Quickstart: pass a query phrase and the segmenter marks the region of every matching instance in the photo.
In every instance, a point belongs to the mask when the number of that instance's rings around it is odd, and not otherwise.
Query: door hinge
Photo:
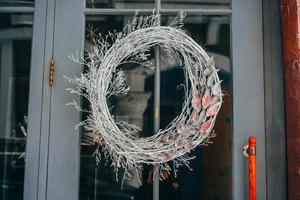
[[[54,81],[54,63],[55,63],[53,58],[51,59],[49,65],[50,63],[49,74],[49,85],[52,86]]]

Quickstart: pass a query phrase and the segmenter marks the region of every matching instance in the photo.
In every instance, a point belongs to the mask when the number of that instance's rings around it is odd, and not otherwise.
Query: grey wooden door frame
[[[75,130],[75,125],[79,123],[80,113],[76,112],[73,108],[66,107],[65,104],[73,100],[80,101],[78,96],[68,94],[65,88],[74,87],[62,76],[65,75],[72,77],[80,74],[82,69],[80,65],[73,62],[68,56],[82,49],[84,40],[84,31],[85,24],[83,11],[85,2],[81,0],[74,0],[70,1],[64,0],[56,0],[55,5],[55,21],[53,49],[53,57],[56,64],[53,84],[50,98],[51,104],[49,148],[48,153],[48,163],[46,197],[47,200],[54,199],[74,200],[78,199],[79,193],[79,176],[80,154],[80,143],[79,130]]]
[[[49,62],[51,58],[55,58],[55,66],[77,66],[68,59],[66,59],[68,54],[76,49],[81,49],[82,43],[73,41],[83,41],[83,30],[76,33],[78,27],[84,27],[83,17],[77,14],[83,12],[83,0],[72,0],[72,9],[68,9],[70,1],[42,0],[35,0],[35,9],[25,8],[25,11],[29,12],[34,10],[34,21],[32,51],[29,105],[29,113],[25,174],[24,199],[28,200],[61,199],[78,199],[79,169],[79,143],[73,144],[79,141],[79,134],[74,131],[74,122],[79,122],[79,114],[73,111],[61,113],[65,108],[64,103],[71,100],[59,99],[56,90],[64,97],[65,92],[59,91],[56,86],[66,86],[66,83],[60,83],[60,81],[65,81],[62,76],[64,68],[55,67],[55,84],[51,88],[48,83],[49,77]],[[10,8],[3,10],[6,12],[21,12],[22,8]],[[71,128],[63,133],[55,129],[64,125]],[[81,71],[78,65],[77,72],[74,67],[73,74],[77,74]],[[61,109],[57,111],[58,101],[63,104]],[[59,118],[59,126],[55,124]],[[73,75],[68,71],[67,75]],[[62,182],[66,179],[66,185]],[[75,24],[71,24],[72,19]],[[66,27],[66,25],[71,25],[71,27]],[[60,136],[65,136],[65,138],[60,138]],[[65,43],[61,42],[63,38]],[[72,152],[69,156],[68,152]],[[55,35],[60,32],[60,35]],[[58,158],[60,154],[62,157]]]
[[[31,66],[30,85],[28,123],[28,129],[26,149],[25,176],[24,195],[24,199],[42,199],[45,189],[47,172],[47,152],[49,132],[49,127],[50,105],[49,99],[50,95],[50,88],[48,87],[48,83],[49,61],[52,56],[53,24],[51,20],[55,14],[51,10],[51,2],[40,0],[36,0],[35,3],[32,50]]]
[[[80,74],[82,68],[71,61],[67,56],[73,52],[82,49],[84,41],[84,27],[85,19],[84,14],[111,13],[112,9],[99,10],[95,9],[85,9],[84,0],[46,0],[36,0],[35,9],[32,55],[32,65],[30,89],[29,118],[27,146],[24,196],[24,200],[57,199],[78,199],[79,187],[80,143],[79,131],[74,129],[81,116],[73,110],[65,107],[65,103],[72,101],[76,96],[68,94],[65,89],[71,85],[64,79],[63,75],[71,76]],[[258,191],[258,199],[286,199],[286,179],[284,162],[285,158],[284,122],[282,69],[280,42],[275,39],[280,39],[279,14],[277,9],[275,17],[271,17],[271,8],[279,8],[277,4],[269,0],[254,0],[250,1],[232,0],[232,9],[218,9],[186,10],[187,13],[208,14],[226,14],[231,16],[231,30],[233,89],[233,167],[232,171],[233,183],[233,200],[247,199],[247,161],[242,155],[241,150],[249,135],[255,135],[257,139]],[[48,63],[52,56],[55,60],[55,80],[52,89],[48,84]],[[130,12],[134,14],[135,10],[113,10],[120,14]],[[274,158],[279,152],[280,160],[274,162]],[[272,77],[277,77],[278,81],[269,82]],[[175,12],[171,10],[162,10],[162,13]],[[272,149],[277,145],[282,145],[276,150]],[[280,142],[272,138],[273,134]],[[272,98],[278,98],[274,101],[269,102]],[[283,182],[274,182],[274,180],[282,180]],[[274,186],[278,184],[282,188]]]
[[[233,185],[233,196],[235,200],[246,199],[248,195],[247,174],[247,161],[241,152],[243,145],[247,144],[248,138],[251,135],[255,136],[257,140],[257,199],[266,199],[266,177],[265,136],[264,99],[264,85],[263,33],[262,0],[245,1],[233,0],[232,3],[232,51],[233,93],[233,165],[232,169]]]
[[[272,200],[282,200],[287,199],[287,179],[286,146],[285,123],[284,94],[284,74],[282,48],[281,26],[280,11],[280,1],[264,0],[263,3],[263,16],[264,56],[264,66],[265,88],[265,110],[266,132],[266,167],[267,171],[266,175],[267,187],[267,199]]]
[[[258,141],[257,148],[257,199],[282,200],[287,199],[286,149],[284,98],[284,92],[282,50],[281,28],[280,13],[280,2],[271,0],[243,1],[233,0],[232,11],[232,16],[233,74],[233,100],[234,120],[233,163],[233,189],[234,199],[247,199],[247,186],[245,177],[240,176],[241,172],[246,173],[246,168],[245,163],[239,153],[242,144],[246,142],[248,134],[255,135]],[[253,74],[249,72],[249,68],[256,69]],[[244,115],[249,116],[250,121],[245,121]],[[244,78],[243,82],[238,81],[239,78]],[[248,88],[248,91],[242,91],[242,88]],[[255,99],[259,99],[259,101],[252,102]],[[248,103],[242,106],[242,102]]]

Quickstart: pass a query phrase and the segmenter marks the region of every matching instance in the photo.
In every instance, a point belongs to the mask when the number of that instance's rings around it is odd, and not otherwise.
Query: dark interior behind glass
[[[25,166],[25,152],[27,129],[28,108],[30,69],[33,15],[29,14],[0,14],[0,86],[0,158],[0,199],[5,200],[19,200],[23,199],[24,174]]]

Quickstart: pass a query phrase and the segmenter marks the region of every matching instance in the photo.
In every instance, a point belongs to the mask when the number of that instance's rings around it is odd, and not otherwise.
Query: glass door
[[[230,16],[225,10],[223,14],[204,14],[200,12],[188,13],[184,21],[184,30],[201,45],[205,47],[209,54],[213,56],[220,71],[220,77],[223,81],[223,89],[225,93],[224,102],[215,128],[218,135],[208,147],[198,147],[194,153],[197,158],[191,162],[192,171],[182,168],[176,178],[171,174],[169,178],[161,182],[160,191],[161,199],[209,199],[218,198],[231,199],[232,186],[232,171],[231,122],[232,117],[231,84],[232,80],[230,48]],[[81,135],[80,194],[80,199],[132,199],[152,199],[152,183],[151,178],[152,166],[144,166],[141,186],[138,181],[138,177],[133,177],[124,184],[125,189],[121,190],[121,183],[116,182],[114,173],[109,164],[102,162],[98,167],[92,154],[96,147],[87,133],[82,130]],[[128,64],[121,67],[126,75],[127,83],[130,87],[130,91],[127,96],[113,100],[109,103],[113,108],[110,113],[117,119],[135,124],[142,128],[143,137],[151,136],[153,132],[154,82],[154,68],[150,69],[137,65]],[[161,55],[161,97],[161,128],[163,129],[181,112],[181,108],[184,98],[184,92],[180,85],[184,83],[184,73],[175,56],[169,56],[162,50]],[[130,12],[119,14],[118,10],[107,13],[102,13],[100,8],[97,14],[86,14],[85,49],[89,50],[93,44],[91,40],[92,34],[99,34],[104,35],[111,30],[121,31],[128,21],[133,17],[134,13]],[[176,10],[166,13],[162,13],[161,20],[162,25],[169,25],[180,10]],[[149,60],[154,66],[154,56],[150,56]],[[151,9],[146,13],[141,13],[141,15],[151,14]],[[210,159],[219,155],[223,156],[218,159]]]
[[[0,167],[0,199],[7,200],[35,199],[37,195],[39,166],[40,130],[42,120],[41,115],[43,107],[42,100],[44,63],[45,25],[46,22],[45,13],[46,4],[43,5],[41,1],[27,0],[22,1],[8,0],[2,0],[0,3],[0,94],[1,100],[0,113],[0,158],[1,162]]]
[[[160,182],[160,199],[247,199],[247,163],[242,154],[242,147],[247,141],[248,135],[256,135],[258,142],[258,148],[264,153],[265,132],[264,127],[264,98],[262,36],[262,12],[260,0],[243,2],[233,0],[193,1],[162,0],[160,9],[162,25],[168,25],[180,10],[186,11],[187,16],[184,21],[183,29],[213,57],[220,71],[219,75],[222,80],[222,88],[225,94],[224,103],[217,119],[216,128],[217,137],[213,139],[213,143],[207,147],[199,147],[193,152],[198,157],[190,163],[194,171],[182,168],[177,179],[171,175],[164,181]],[[62,0],[54,3],[55,9],[53,55],[56,64],[54,83],[51,90],[50,101],[51,109],[48,154],[46,199],[78,199],[82,200],[111,199],[152,199],[151,166],[145,166],[142,177],[142,186],[137,181],[137,176],[127,181],[123,190],[120,189],[120,183],[116,182],[111,168],[102,164],[96,165],[95,159],[92,155],[95,148],[93,142],[83,130],[74,130],[75,125],[82,119],[86,117],[64,105],[74,99],[79,100],[77,96],[67,93],[65,89],[73,86],[64,79],[63,74],[70,77],[80,74],[85,66],[78,66],[67,57],[84,48],[88,49],[92,47],[91,38],[93,34],[100,34],[104,35],[110,30],[120,31],[130,18],[139,10],[139,15],[151,14],[155,5],[155,1],[105,1],[89,0],[85,2],[77,0],[71,2]],[[131,89],[129,95],[121,99],[113,99],[110,103],[115,108],[110,111],[118,119],[127,121],[141,127],[146,136],[153,134],[152,122],[153,104],[153,72],[137,65],[126,65],[122,66]],[[183,74],[176,61],[172,56],[167,57],[161,52],[162,61],[161,80],[161,128],[165,127],[181,110],[183,93],[177,86],[183,82]],[[258,169],[258,199],[266,198],[265,161],[265,155],[261,154],[257,158]],[[88,104],[82,99],[81,104],[88,109]],[[154,61],[152,56],[149,61]]]

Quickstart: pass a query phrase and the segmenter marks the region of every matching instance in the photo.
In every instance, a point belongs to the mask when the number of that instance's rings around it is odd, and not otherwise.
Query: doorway
[[[156,3],[152,0],[142,1],[120,0],[116,1],[78,0],[69,1],[65,0],[38,0],[14,9],[10,4],[0,9],[1,15],[24,13],[34,16],[31,20],[31,24],[23,24],[16,28],[30,28],[33,24],[33,32],[26,36],[29,41],[27,45],[30,50],[32,44],[31,63],[27,68],[27,79],[29,91],[27,91],[29,108],[24,105],[24,110],[28,110],[28,134],[26,144],[25,181],[24,188],[24,199],[126,199],[131,198],[140,199],[151,198],[151,183],[147,183],[148,172],[145,166],[142,186],[137,185],[134,179],[127,183],[126,190],[120,190],[119,184],[113,178],[111,168],[101,165],[97,166],[92,155],[94,147],[83,130],[74,130],[75,126],[84,116],[64,105],[74,99],[80,101],[78,97],[67,93],[65,89],[72,86],[63,76],[78,76],[84,68],[70,60],[68,56],[84,48],[89,48],[92,44],[88,33],[91,29],[104,35],[110,30],[121,30],[126,23],[139,9],[139,15],[148,15],[152,13]],[[213,57],[220,70],[219,75],[223,81],[222,88],[225,92],[224,103],[217,120],[216,129],[217,136],[209,147],[199,147],[193,152],[197,157],[192,163],[193,172],[182,168],[178,178],[170,177],[169,181],[161,182],[161,199],[171,199],[174,195],[186,199],[245,199],[247,195],[247,163],[241,152],[242,147],[247,141],[248,135],[256,135],[258,143],[257,147],[261,153],[257,156],[258,174],[258,199],[265,199],[266,195],[265,114],[263,33],[262,26],[262,0],[242,2],[232,0],[196,1],[162,0],[160,6],[162,25],[168,25],[179,11],[183,10],[187,15],[183,29]],[[111,111],[118,119],[127,120],[140,126],[146,134],[152,134],[153,86],[153,72],[138,66],[124,66],[132,90],[130,98],[111,102],[120,109]],[[161,109],[161,127],[165,126],[181,111],[182,93],[179,86],[182,80],[182,72],[175,61],[172,57],[162,60]],[[55,62],[54,69],[54,84],[49,86],[49,62],[52,58]],[[176,193],[170,186],[174,181],[179,185],[180,193]],[[22,147],[17,150],[19,156],[25,151],[25,141]],[[0,123],[12,124],[10,118],[4,119]],[[10,81],[6,81],[0,86],[8,88]],[[132,108],[138,99],[139,109]],[[6,146],[2,152],[12,152]],[[7,155],[3,162],[8,166]],[[24,177],[19,188],[23,189]],[[13,107],[3,106],[7,111]],[[3,175],[1,180],[10,180]],[[1,63],[1,70],[13,68],[4,68]],[[8,174],[1,168],[2,174]],[[6,135],[3,141],[7,143]],[[12,90],[16,90],[16,83]],[[12,129],[4,133],[11,133]],[[26,65],[24,60],[22,67]],[[27,84],[21,84],[24,88]]]

